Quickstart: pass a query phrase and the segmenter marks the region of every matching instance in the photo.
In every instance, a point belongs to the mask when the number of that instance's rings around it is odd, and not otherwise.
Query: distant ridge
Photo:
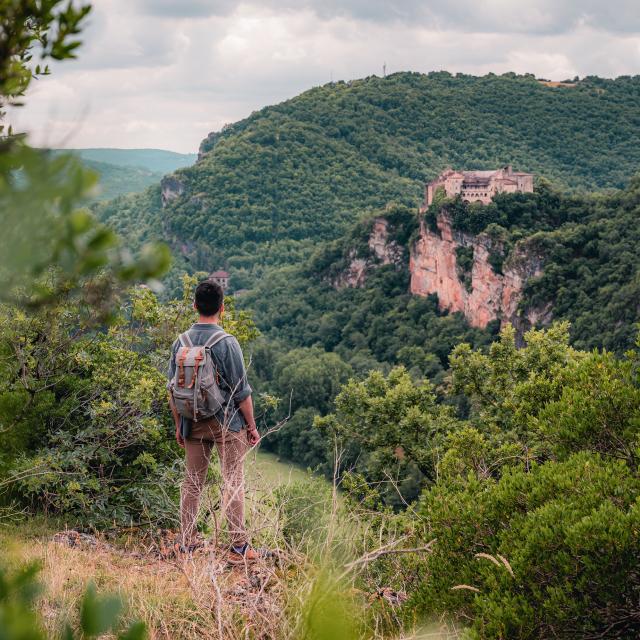
[[[167,150],[146,148],[138,149],[104,148],[85,148],[83,149],[67,149],[66,151],[76,154],[86,160],[122,166],[143,168],[155,173],[167,174],[178,169],[192,165],[197,160],[197,154],[185,154]]]
[[[85,165],[99,174],[100,178],[98,191],[93,200],[108,200],[119,196],[141,192],[153,185],[157,185],[165,175],[194,164],[198,154],[185,154],[167,150],[145,148],[141,149],[99,148],[81,148],[79,149],[52,149],[53,154],[71,153],[81,158]]]

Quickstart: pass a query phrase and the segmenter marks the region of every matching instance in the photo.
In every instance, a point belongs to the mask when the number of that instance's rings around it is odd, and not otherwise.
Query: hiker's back
[[[175,353],[175,370],[170,383],[170,389],[176,409],[180,415],[194,421],[198,421],[213,417],[221,411],[225,405],[226,397],[220,387],[217,369],[211,350],[218,344],[232,336],[222,330],[207,332],[211,335],[204,335],[193,328],[181,334],[178,339],[177,351]]]

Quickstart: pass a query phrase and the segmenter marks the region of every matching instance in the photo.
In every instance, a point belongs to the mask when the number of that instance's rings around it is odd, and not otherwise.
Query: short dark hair
[[[212,316],[216,314],[222,306],[224,299],[224,293],[222,287],[216,282],[210,280],[206,280],[199,283],[195,290],[194,303],[196,308],[201,315],[206,316]]]

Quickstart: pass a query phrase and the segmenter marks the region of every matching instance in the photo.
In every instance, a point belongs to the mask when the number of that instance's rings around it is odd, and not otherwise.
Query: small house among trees
[[[218,270],[213,272],[209,276],[209,280],[218,283],[222,288],[225,291],[229,288],[229,280],[230,276],[229,273],[223,270]]]

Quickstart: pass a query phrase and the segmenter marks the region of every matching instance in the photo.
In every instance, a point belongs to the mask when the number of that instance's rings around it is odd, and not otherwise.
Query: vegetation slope
[[[595,190],[623,187],[640,164],[640,77],[622,77],[612,80],[589,76],[572,87],[548,87],[529,75],[491,74],[481,77],[441,72],[427,74],[403,73],[324,85],[278,105],[267,107],[209,137],[202,144],[203,160],[176,173],[186,190],[161,213],[157,186],[136,202],[135,208],[125,199],[107,204],[100,214],[124,229],[147,224],[167,238],[199,269],[232,268],[239,288],[248,285],[250,276],[265,265],[293,263],[306,255],[316,241],[337,238],[363,212],[394,200],[414,207],[421,196],[422,183],[446,166],[489,168],[512,162],[515,167],[548,177],[561,190]]]

